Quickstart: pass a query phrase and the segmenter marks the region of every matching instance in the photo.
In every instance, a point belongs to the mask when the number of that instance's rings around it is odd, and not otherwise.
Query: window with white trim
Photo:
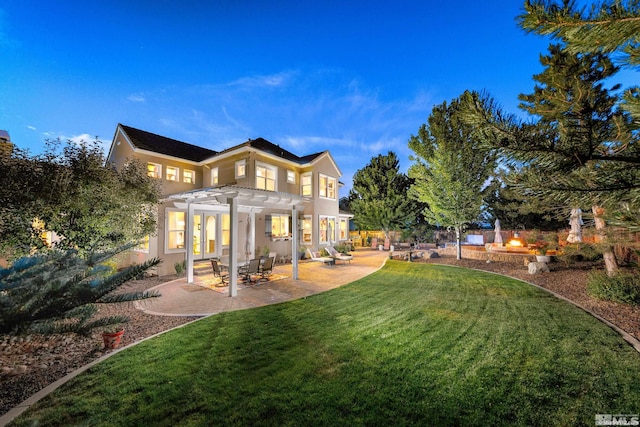
[[[335,217],[329,216],[319,216],[319,243],[328,243],[330,239],[331,243],[335,242],[335,236],[336,232],[335,225]]]
[[[242,178],[246,177],[246,161],[247,160],[243,159],[235,162],[235,178]]]
[[[166,169],[166,180],[169,181],[178,181],[179,175],[179,168],[171,166],[167,166]]]
[[[291,170],[287,170],[287,183],[294,184],[296,183],[296,175],[295,171]]]
[[[221,222],[222,226],[222,230],[221,241],[223,246],[228,246],[230,243],[230,228],[231,230],[230,221],[230,215],[228,214],[222,214],[222,218]]]
[[[305,197],[312,197],[312,174],[313,173],[309,172],[307,173],[301,174],[300,178],[301,186],[301,195]]]
[[[191,184],[195,184],[195,172],[191,170],[183,170],[183,182],[186,183]]]
[[[320,197],[336,200],[336,179],[319,173],[319,193]]]
[[[219,180],[218,178],[218,174],[219,172],[218,167],[216,167],[211,169],[211,185],[213,186],[218,185]]]
[[[256,181],[255,185],[257,189],[267,190],[272,191],[276,191],[277,185],[277,167],[258,162],[256,162]]]
[[[347,240],[348,236],[348,220],[345,218],[340,218],[339,223],[339,240]]]
[[[282,238],[287,238],[290,236],[289,231],[289,219],[290,219],[289,215],[283,214],[271,214],[271,239]]]
[[[160,164],[154,163],[149,162],[148,164],[147,162],[147,175],[150,177],[159,179],[162,178],[162,167]]]
[[[168,210],[166,217],[166,247],[167,251],[180,251],[184,250],[185,246],[186,220],[186,214],[184,211],[172,210]]]
[[[312,215],[305,215],[302,220],[301,243],[309,245],[313,244],[312,243]]]

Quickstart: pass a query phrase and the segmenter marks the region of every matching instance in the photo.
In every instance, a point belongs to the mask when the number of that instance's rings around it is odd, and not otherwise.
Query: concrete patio
[[[354,258],[350,264],[329,266],[319,262],[303,261],[299,263],[299,280],[292,280],[292,264],[278,264],[274,269],[274,275],[287,277],[282,279],[264,282],[240,288],[236,297],[230,297],[227,291],[210,289],[199,284],[212,283],[214,273],[194,276],[194,284],[187,283],[186,277],[159,285],[152,289],[162,293],[160,297],[136,302],[136,307],[149,314],[168,316],[205,316],[222,312],[238,310],[268,305],[301,298],[335,288],[369,275],[380,268],[388,257],[390,253],[365,248],[353,252]]]

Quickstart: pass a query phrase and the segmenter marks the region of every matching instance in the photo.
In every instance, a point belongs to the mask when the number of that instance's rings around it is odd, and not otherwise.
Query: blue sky
[[[46,138],[93,139],[96,135],[109,146],[118,122],[213,149],[222,149],[260,136],[301,155],[329,149],[343,172],[342,180],[349,189],[353,173],[366,165],[373,156],[392,150],[399,154],[403,171],[409,168],[407,141],[427,119],[433,106],[457,97],[466,89],[489,91],[509,112],[517,113],[517,94],[533,91],[532,75],[540,72],[539,55],[545,52],[550,40],[523,33],[514,20],[522,10],[523,0],[482,1],[460,0],[453,2],[431,1],[221,1],[113,0],[104,2],[11,0],[0,3],[0,129],[8,130],[15,145],[39,153]]]

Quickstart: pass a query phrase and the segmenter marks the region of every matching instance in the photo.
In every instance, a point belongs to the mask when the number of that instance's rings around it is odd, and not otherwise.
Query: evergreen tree
[[[106,263],[119,252],[129,248],[125,247],[110,252],[95,253],[88,257],[79,257],[76,250],[65,251],[55,250],[39,255],[18,259],[8,269],[0,269],[0,333],[42,333],[46,334],[67,333],[89,334],[93,329],[127,322],[128,318],[120,315],[94,319],[97,309],[95,303],[114,303],[138,300],[159,296],[156,292],[143,292],[110,294],[116,289],[129,280],[143,273],[160,262],[157,258],[114,273]]]
[[[381,230],[388,236],[389,230],[409,228],[415,219],[415,203],[406,195],[410,185],[409,177],[399,171],[399,161],[397,155],[391,151],[386,155],[379,155],[371,159],[369,164],[355,173],[353,179],[353,185],[349,195],[351,211],[354,215],[354,221],[360,230]]]
[[[640,152],[635,128],[629,115],[616,107],[618,99],[614,92],[619,86],[613,86],[610,91],[604,87],[604,82],[611,78],[617,70],[606,55],[599,53],[574,55],[567,52],[556,45],[550,47],[550,55],[541,57],[545,70],[533,78],[539,83],[532,94],[520,96],[522,108],[540,119],[534,123],[519,123],[511,116],[505,116],[491,100],[486,99],[473,107],[469,122],[476,124],[485,141],[499,148],[505,156],[526,166],[516,177],[515,183],[526,197],[537,198],[547,205],[568,211],[571,207],[590,206],[603,242],[605,263],[610,276],[617,272],[617,264],[611,247],[606,244],[605,208],[618,210],[621,202],[628,202],[637,198],[640,190]]]
[[[411,136],[409,146],[415,154],[414,161],[409,170],[409,177],[414,179],[410,194],[419,201],[426,204],[423,214],[430,223],[454,229],[458,245],[457,259],[461,259],[461,234],[465,226],[479,219],[484,204],[483,190],[495,167],[495,158],[491,151],[485,150],[477,139],[473,138],[473,128],[462,121],[460,99],[453,99],[450,104],[444,103],[433,108],[432,112],[428,119],[428,125],[421,125],[417,136]],[[475,98],[478,94],[466,92],[460,98]]]

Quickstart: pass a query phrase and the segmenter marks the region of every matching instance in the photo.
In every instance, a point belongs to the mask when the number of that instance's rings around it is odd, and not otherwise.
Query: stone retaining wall
[[[462,258],[481,260],[485,260],[524,264],[526,259],[529,262],[536,261],[536,255],[528,254],[488,252],[481,250],[462,247]],[[457,248],[453,246],[451,247],[437,249],[438,255],[456,256],[457,252]]]

